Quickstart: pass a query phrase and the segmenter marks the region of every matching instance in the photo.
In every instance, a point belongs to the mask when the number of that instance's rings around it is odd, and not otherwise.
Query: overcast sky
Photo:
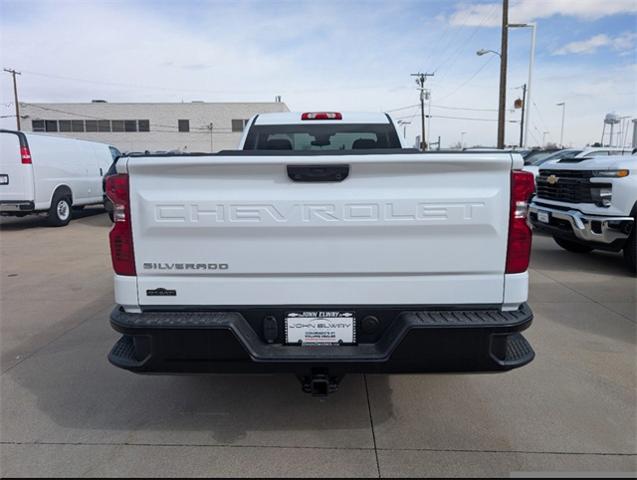
[[[495,144],[499,72],[497,55],[476,56],[479,48],[499,50],[501,2],[448,0],[326,1],[56,1],[0,0],[0,64],[23,72],[19,79],[20,102],[82,102],[98,99],[135,102],[158,101],[271,101],[280,94],[292,111],[321,110],[393,111],[394,117],[413,122],[406,133],[411,142],[420,127],[417,107],[418,95],[410,73],[421,71],[436,72],[426,83],[432,92],[431,141],[441,135],[443,147],[457,142],[464,131],[467,144]],[[579,145],[599,141],[606,112],[637,116],[637,0],[511,0],[510,22],[538,22],[537,53],[531,107],[531,141],[541,143],[544,131],[548,141],[559,141],[561,109],[554,104],[566,101],[565,143]],[[517,29],[510,31],[508,102],[511,107],[528,75],[530,29]],[[9,74],[3,73],[0,84],[0,115],[13,114],[13,93]],[[519,125],[507,124],[507,143],[516,143]],[[14,118],[1,119],[2,127],[13,127]],[[519,121],[519,111],[511,111],[507,119]]]

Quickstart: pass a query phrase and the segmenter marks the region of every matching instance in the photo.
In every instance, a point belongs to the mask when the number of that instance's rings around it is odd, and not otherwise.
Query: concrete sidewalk
[[[114,368],[105,357],[118,336],[107,323],[113,300],[107,234],[110,224],[106,215],[88,211],[65,228],[47,228],[40,218],[0,220],[0,356],[2,372],[0,387],[0,475],[11,476],[505,476],[515,472],[637,472],[637,354],[636,279],[628,275],[619,255],[600,253],[577,255],[562,250],[548,237],[535,237],[530,302],[536,321],[526,335],[538,353],[535,362],[521,369],[501,375],[431,375],[423,376],[349,375],[338,393],[323,401],[303,394],[292,375],[252,376],[139,376]]]

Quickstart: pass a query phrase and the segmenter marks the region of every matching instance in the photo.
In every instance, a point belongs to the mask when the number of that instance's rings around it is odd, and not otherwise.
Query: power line
[[[173,92],[186,92],[197,93],[220,94],[262,94],[271,92],[273,89],[255,90],[214,90],[179,88],[165,87],[157,85],[147,85],[105,81],[79,78],[66,76],[54,75],[46,73],[22,70],[22,73],[29,75],[68,81],[100,85],[131,88],[139,90],[157,90]],[[302,93],[333,92],[335,88],[352,91],[394,88],[407,88],[402,86],[398,87],[395,85],[371,85],[351,87],[345,86],[320,89],[281,90],[287,93],[291,93],[295,94]]]
[[[542,144],[538,141],[538,139],[535,135],[531,130],[528,130],[528,132],[534,140],[537,146]]]
[[[484,121],[495,122],[498,120],[496,119],[485,118],[469,117],[449,116],[441,115],[427,115],[427,117],[435,118],[448,119],[459,120],[480,121]],[[407,115],[402,117],[396,117],[395,120],[400,120],[408,118],[413,118],[416,114],[411,117]]]
[[[438,105],[433,104],[431,108],[436,108],[452,110],[457,110],[476,111],[493,112],[497,112],[497,109],[478,108],[470,107],[457,107]]]
[[[535,102],[536,101],[532,101],[533,106],[534,106],[542,124],[546,131],[550,131],[550,130],[547,125],[543,118],[539,109],[539,108]]]
[[[471,33],[465,41],[461,42],[459,46],[452,55],[446,57],[434,70],[435,73],[444,65],[449,62],[450,59],[452,59],[451,63],[448,66],[450,67],[456,62],[460,55],[460,53],[465,46],[470,43],[482,26],[497,12],[497,5],[493,5],[489,13],[484,15],[484,16],[477,26],[473,29]],[[439,80],[445,79],[447,75],[443,74]],[[449,72],[450,68],[446,71]]]
[[[491,122],[498,121],[495,119],[482,118],[466,117],[444,116],[440,115],[432,115],[432,117],[437,118],[449,119],[458,120],[479,121],[486,121]]]
[[[490,112],[497,112],[497,109],[479,108],[471,107],[467,107],[449,106],[432,104],[431,107],[434,108],[453,110],[479,111]],[[415,108],[419,106],[419,104],[415,104],[413,105],[407,106],[385,111],[387,113],[393,112],[395,111],[406,110],[411,108]]]
[[[494,57],[490,56],[480,67],[475,73],[464,82],[461,84],[454,90],[450,93],[442,97],[441,100],[443,100],[452,96],[469,83],[480,73],[481,73],[484,68],[491,62]]]
[[[451,22],[445,22],[445,26],[444,30],[442,34],[436,36],[437,40],[435,43],[431,41],[428,45],[432,48],[429,48],[429,55],[425,56],[426,62],[423,64],[429,64],[431,59],[433,61],[432,55],[435,51],[437,46],[443,44],[444,41],[447,41],[444,47],[437,52],[439,56],[443,54],[453,42],[453,37],[449,38],[449,42],[447,39],[451,31]]]
[[[418,107],[421,105],[419,104],[415,104],[411,105],[402,107],[394,108],[396,109],[385,110],[385,113],[387,113],[404,110],[412,108]]]

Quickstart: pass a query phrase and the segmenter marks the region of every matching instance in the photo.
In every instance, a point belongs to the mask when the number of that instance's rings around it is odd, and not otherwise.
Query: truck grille
[[[592,194],[591,188],[603,186],[599,184],[591,184],[590,179],[593,175],[592,171],[568,170],[540,170],[539,175],[536,181],[537,197],[544,199],[572,203],[595,203]]]

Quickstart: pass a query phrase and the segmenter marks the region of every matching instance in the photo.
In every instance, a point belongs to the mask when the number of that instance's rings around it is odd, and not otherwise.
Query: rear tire
[[[576,242],[553,236],[553,240],[561,247],[566,250],[575,253],[590,253],[595,248],[580,244]]]
[[[632,274],[637,275],[637,235],[634,226],[633,230],[626,243],[623,249],[624,256],[625,262]]]
[[[57,227],[65,226],[70,222],[71,218],[72,205],[71,198],[67,193],[56,193],[53,198],[48,214],[48,223],[50,226]]]

